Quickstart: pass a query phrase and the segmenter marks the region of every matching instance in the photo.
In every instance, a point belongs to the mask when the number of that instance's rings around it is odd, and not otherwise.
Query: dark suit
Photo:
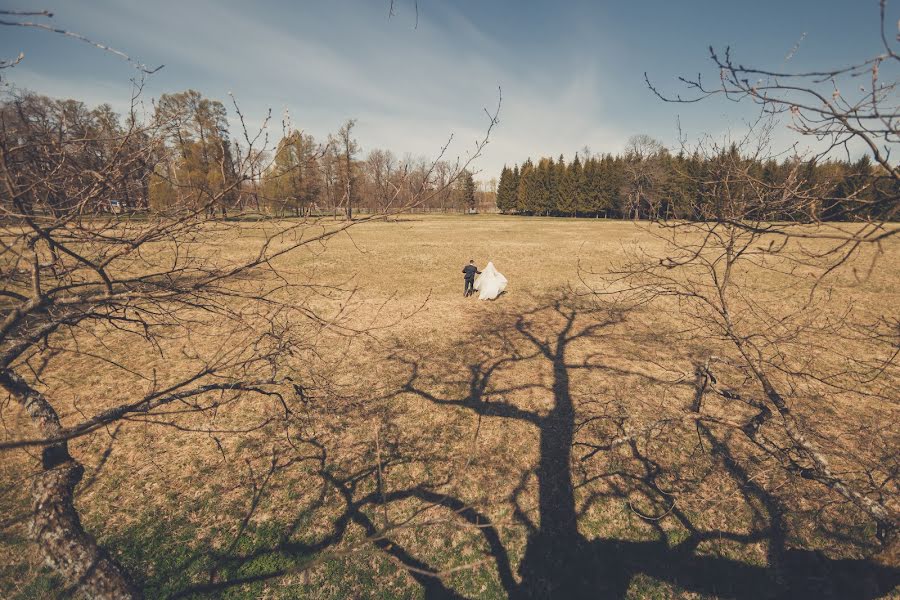
[[[481,273],[474,264],[468,264],[463,269],[465,286],[464,289],[464,296],[467,296],[474,292],[474,283],[475,275]]]

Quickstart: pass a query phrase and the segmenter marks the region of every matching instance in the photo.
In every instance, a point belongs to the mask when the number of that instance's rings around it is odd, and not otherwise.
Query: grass
[[[596,584],[601,596],[637,598],[769,596],[820,589],[810,582],[827,570],[832,591],[847,589],[845,579],[865,583],[863,559],[875,553],[868,519],[814,484],[788,476],[724,431],[711,431],[702,446],[694,429],[675,426],[585,458],[586,447],[575,446],[566,462],[554,462],[565,423],[554,416],[561,405],[571,405],[577,442],[602,443],[673,412],[690,401],[693,361],[711,350],[706,340],[683,335],[684,318],[676,310],[642,309],[615,315],[586,296],[579,265],[600,272],[639,247],[658,252],[662,244],[633,222],[489,216],[408,216],[393,222],[372,222],[350,230],[320,251],[290,255],[280,265],[296,279],[357,286],[350,308],[358,324],[392,324],[372,337],[320,348],[339,389],[322,392],[308,415],[328,454],[322,464],[297,460],[262,481],[273,456],[288,457],[292,451],[276,427],[214,441],[211,436],[128,423],[115,432],[99,432],[73,443],[73,451],[89,470],[77,498],[86,526],[125,564],[151,597],[338,598],[506,597],[510,584],[539,595]],[[0,570],[0,596],[22,598],[54,597],[59,584],[44,569],[26,535],[27,479],[36,464],[21,451],[0,456],[0,507],[7,516],[0,534],[0,553],[16,557]],[[135,384],[80,356],[43,377],[51,394],[67,399],[63,418],[81,409],[90,413]],[[839,399],[823,407],[796,407],[828,415],[827,428],[867,460],[879,460],[878,450],[858,432],[876,420],[889,444],[900,442],[896,404],[857,406]],[[849,276],[836,280],[834,296],[875,314],[900,305],[900,243],[889,243],[870,278],[860,285]],[[463,297],[461,267],[472,257],[482,267],[490,259],[509,280],[508,292],[492,303]],[[555,471],[569,469],[577,531],[550,535],[550,521],[568,511],[541,502],[540,487]],[[239,237],[220,241],[215,252],[237,254],[251,252],[265,222],[244,224]],[[182,366],[148,354],[121,357],[137,370],[176,370]],[[875,576],[881,594],[897,583],[896,563]],[[392,522],[410,522],[373,541],[365,539],[381,526],[386,511]],[[373,470],[379,451],[390,458],[380,490]],[[22,432],[23,415],[4,405],[3,421]],[[234,423],[263,408],[250,406],[220,418]],[[472,408],[473,398],[491,405],[480,417]],[[712,441],[722,444],[723,454],[709,453]],[[214,334],[193,343],[216,345]]]

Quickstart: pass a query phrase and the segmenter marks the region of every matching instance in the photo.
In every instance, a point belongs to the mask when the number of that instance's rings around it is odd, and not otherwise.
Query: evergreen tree
[[[609,216],[621,218],[625,218],[625,208],[626,200],[624,196],[624,190],[626,178],[625,169],[626,163],[625,158],[619,155],[608,155],[606,160],[607,178],[606,189],[607,203],[609,207]]]
[[[671,210],[670,218],[685,219],[693,218],[693,207],[700,198],[699,185],[701,180],[700,161],[699,156],[695,153],[688,157],[679,154],[676,160],[677,167],[673,176]]]
[[[522,214],[529,214],[529,207],[531,203],[531,197],[533,185],[532,181],[534,178],[534,168],[530,158],[522,165],[520,172],[519,183],[517,187],[517,211]]]
[[[464,169],[459,178],[459,183],[463,204],[470,212],[476,209],[475,191],[476,187],[472,173]]]
[[[548,205],[550,214],[561,214],[561,205],[563,204],[562,191],[566,175],[566,166],[564,158],[561,154],[557,162],[551,165],[549,197]]]
[[[601,216],[609,218],[702,219],[721,214],[723,210],[737,210],[751,218],[763,220],[850,220],[887,217],[896,214],[899,186],[866,156],[853,163],[829,160],[819,162],[788,157],[782,165],[773,159],[763,160],[741,156],[738,145],[732,144],[713,156],[701,157],[698,153],[673,155],[651,138],[636,136],[625,154],[592,155],[584,160],[578,153],[568,166],[562,155],[556,160],[545,156],[534,163],[530,157],[521,167],[503,168],[497,193],[498,208],[503,212],[515,212],[526,215]],[[789,173],[799,177],[808,191],[790,203],[758,202],[754,181],[771,190],[783,184]],[[727,195],[705,188],[705,182],[718,180],[721,174],[735,168],[749,177],[733,181]],[[743,203],[728,208],[722,202]]]
[[[532,195],[532,213],[540,215],[547,215],[551,207],[551,190],[553,182],[553,176],[554,166],[552,158],[543,158],[539,163],[537,168],[538,174],[534,181],[534,192]]]
[[[823,220],[835,221],[840,220],[856,220],[871,215],[870,207],[875,196],[872,184],[874,179],[871,160],[867,155],[863,155],[855,164],[843,166],[844,175],[835,187],[833,198],[827,199],[822,214]]]
[[[518,191],[520,180],[520,173],[518,165],[514,165],[510,185],[510,202],[511,210],[517,210],[518,199]]]
[[[497,189],[496,201],[497,207],[501,213],[509,213],[515,209],[516,188],[513,179],[513,172],[504,164],[500,177]]]
[[[572,215],[577,216],[578,212],[578,201],[580,190],[582,184],[583,172],[579,156],[576,154],[571,164],[565,169],[564,174],[560,188],[560,197],[557,209],[559,213],[567,216]]]
[[[580,196],[581,203],[580,208],[581,212],[587,215],[598,216],[602,211],[602,200],[603,196],[602,179],[602,174],[600,170],[600,163],[595,156],[585,161],[583,176],[582,192]]]

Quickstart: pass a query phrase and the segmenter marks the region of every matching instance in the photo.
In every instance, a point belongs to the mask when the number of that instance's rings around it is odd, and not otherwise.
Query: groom
[[[465,286],[464,291],[464,296],[467,297],[473,293],[474,293],[474,280],[476,275],[481,273],[475,265],[474,259],[471,259],[468,265],[465,266],[462,271],[464,275]]]

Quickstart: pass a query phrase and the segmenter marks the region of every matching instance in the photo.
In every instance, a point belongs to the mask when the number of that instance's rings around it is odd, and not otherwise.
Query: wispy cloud
[[[433,155],[452,132],[456,136],[451,155],[463,155],[488,123],[482,109],[496,104],[498,87],[504,91],[500,122],[479,166],[491,177],[504,162],[518,162],[528,156],[572,154],[585,144],[595,151],[618,151],[631,133],[646,132],[674,144],[677,115],[689,131],[724,131],[737,125],[745,113],[726,106],[676,107],[658,102],[642,83],[643,70],[674,75],[703,63],[703,37],[713,30],[714,10],[701,13],[707,21],[668,11],[666,24],[642,17],[637,9],[602,7],[579,1],[560,7],[525,3],[421,2],[417,28],[410,3],[394,19],[388,19],[387,4],[375,0],[335,2],[137,1],[92,0],[53,7],[59,24],[114,45],[148,64],[167,65],[147,83],[147,96],[192,88],[227,102],[227,93],[233,91],[251,125],[258,126],[270,107],[277,121],[286,109],[297,126],[321,138],[349,117],[358,118],[358,138],[365,150],[383,146],[399,153]],[[15,33],[0,40],[0,51],[10,53],[25,48],[27,60],[11,77],[21,85],[51,95],[76,97],[93,104],[105,100],[121,111],[130,98],[129,68],[109,57],[48,36],[28,37]],[[815,30],[815,22],[784,26],[784,40],[795,40],[797,31]],[[653,14],[669,10],[661,3]]]

